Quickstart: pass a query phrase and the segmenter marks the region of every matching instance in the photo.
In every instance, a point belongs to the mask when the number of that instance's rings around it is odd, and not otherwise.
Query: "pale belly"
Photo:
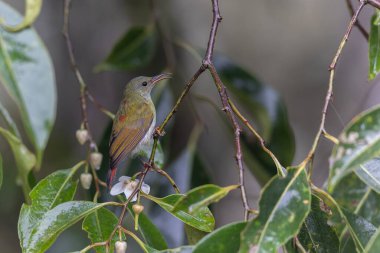
[[[131,153],[132,158],[133,157],[138,156],[149,157],[151,152],[153,141],[153,134],[155,129],[156,121],[156,117],[154,117],[147,133],[144,137],[137,145],[133,150]]]

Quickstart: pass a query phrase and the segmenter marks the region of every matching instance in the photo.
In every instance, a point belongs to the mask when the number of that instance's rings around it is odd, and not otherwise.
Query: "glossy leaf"
[[[295,151],[295,142],[294,135],[288,120],[285,106],[281,98],[275,90],[259,81],[246,70],[235,64],[225,57],[217,56],[214,61],[223,82],[229,90],[237,99],[257,125],[259,131],[264,138],[268,147],[277,157],[282,164],[286,165],[290,165],[293,159]],[[242,135],[242,142],[245,150],[244,154],[250,162],[248,167],[261,183],[265,184],[270,178],[276,174],[276,169],[270,157],[263,151],[255,137],[248,135]]]
[[[146,66],[152,59],[154,55],[156,49],[157,39],[157,34],[155,30],[153,24],[145,27],[134,27],[130,28],[128,32],[117,42],[111,52],[105,60],[105,61],[96,67],[96,71],[117,70],[132,70]]]
[[[380,250],[380,228],[378,228],[376,232],[372,237],[366,246],[364,252],[369,253],[378,253]]]
[[[351,236],[353,238],[356,248],[363,252],[365,246],[370,238],[373,234],[376,229],[371,223],[362,217],[359,216],[346,210],[341,208],[327,193],[320,189],[318,190],[314,190],[314,194],[323,200],[327,206],[331,209],[333,215],[339,215],[344,221],[347,226]]]
[[[356,175],[365,183],[372,189],[378,193],[380,193],[380,160],[379,158],[375,158],[359,166],[360,167],[355,170]]]
[[[364,250],[365,247],[370,239],[376,231],[376,227],[372,224],[366,220],[364,218],[357,215],[349,212],[345,210],[343,210],[344,214],[346,217],[347,221],[347,225],[351,231],[351,234],[353,238],[360,250]]]
[[[371,26],[369,38],[369,80],[371,80],[375,78],[379,72],[380,70],[380,32],[379,27],[380,23],[379,22],[380,12],[376,10],[376,13],[372,16],[371,21]]]
[[[242,233],[242,239],[239,253],[254,252],[258,253],[263,252],[276,252],[279,247],[284,244],[297,233],[310,210],[311,200],[311,195],[306,173],[303,168],[290,168],[285,178],[274,177],[264,188],[259,202],[260,214],[248,224]]]
[[[191,246],[183,246],[176,248],[172,249],[160,250],[162,251],[158,250],[148,247],[146,247],[147,252],[150,253],[192,253],[193,247]]]
[[[167,244],[164,237],[163,236],[157,227],[152,222],[144,213],[140,213],[139,216],[139,231],[142,237],[146,244],[155,249],[159,250],[163,250],[168,248]],[[134,213],[131,207],[131,205],[129,205],[129,213],[130,211],[132,217],[135,218]]]
[[[224,226],[207,235],[201,240],[197,243],[193,250],[193,253],[201,253],[205,252],[210,253],[225,253],[238,252],[240,245],[240,234],[246,226],[247,222],[240,222],[238,223],[232,223]]]
[[[191,213],[198,211],[201,207],[206,207],[212,203],[218,202],[221,199],[227,195],[230,191],[235,189],[239,187],[239,185],[233,185],[225,187],[221,187],[211,184],[204,185],[193,189],[188,192],[176,202],[174,206],[172,211],[182,210],[186,210],[186,212]]]
[[[81,219],[92,213],[98,209],[108,204],[108,203],[97,204],[97,203],[86,201],[70,201],[61,204],[52,209],[45,213],[32,230],[29,238],[27,243],[27,247],[23,248],[24,252],[33,253],[40,253],[44,252],[52,245],[59,235],[61,233],[68,228],[77,222]]]
[[[27,176],[30,170],[34,167],[36,163],[36,159],[35,157],[19,139],[9,131],[4,129],[0,127],[0,135],[1,135],[6,139],[10,146],[14,156],[16,163],[17,166],[20,172],[20,176]]]
[[[180,209],[178,210],[172,211],[174,206],[183,195],[179,194],[175,194],[162,198],[157,198],[150,195],[144,195],[145,197],[151,200],[160,206],[165,210],[171,214],[179,219],[186,224],[205,232],[210,232],[214,229],[215,221],[213,215],[207,207],[203,207],[193,213],[189,213],[185,210]]]
[[[0,29],[0,80],[10,95],[15,101],[20,111],[22,120],[28,136],[35,147],[37,155],[37,165],[40,165],[43,153],[55,119],[56,107],[56,89],[55,84],[54,69],[48,52],[34,29],[30,28],[18,33],[9,33]],[[15,23],[22,18],[18,13],[3,2],[0,2],[0,16],[6,19],[8,23]],[[32,2],[37,0],[28,0]]]
[[[15,25],[7,25],[4,20],[1,20],[1,24],[3,28],[10,32],[18,32],[32,25],[39,15],[42,5],[42,0],[26,0],[25,3],[25,12],[23,20],[19,23]]]
[[[112,212],[105,208],[101,208],[87,216],[83,221],[82,225],[82,229],[88,233],[88,236],[92,243],[101,242],[108,240],[111,234],[118,223],[118,218]],[[110,248],[109,251],[112,252],[116,241],[118,241],[120,236],[116,232],[110,244]],[[105,246],[101,246],[93,249],[98,253],[106,252]],[[122,233],[123,239],[125,239],[125,235]]]
[[[72,177],[77,170],[79,169],[81,164],[79,164],[70,169],[57,171],[43,179],[34,187],[30,194],[32,205],[23,205],[20,212],[18,223],[18,233],[22,248],[25,252],[28,247],[28,242],[31,237],[32,230],[36,227],[46,212],[52,209],[59,204],[72,200],[76,191],[77,185],[77,181],[73,181]]]
[[[353,119],[343,131],[339,138],[340,142],[334,147],[331,159],[330,173],[329,177],[328,188],[330,192],[332,192],[337,183],[346,175],[372,159],[380,155],[380,107],[377,106],[358,115]]]
[[[339,239],[332,227],[328,223],[329,214],[324,210],[321,210],[321,200],[313,195],[312,200],[311,210],[309,214],[306,218],[303,224],[299,233],[298,238],[301,243],[306,250],[310,252],[323,253],[334,253],[339,252]]]

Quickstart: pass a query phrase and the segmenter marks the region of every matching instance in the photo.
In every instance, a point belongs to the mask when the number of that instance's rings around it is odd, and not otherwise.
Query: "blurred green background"
[[[349,21],[349,14],[344,0],[338,1],[321,0],[317,1],[292,0],[284,1],[267,0],[263,1],[254,0],[226,1],[220,0],[220,6],[223,19],[217,36],[216,51],[221,52],[264,82],[277,90],[285,101],[290,123],[294,130],[296,142],[296,152],[293,164],[300,162],[307,153],[319,125],[320,115],[328,80],[328,66]],[[116,0],[112,1],[88,0],[74,1],[72,5],[71,26],[72,41],[79,67],[93,95],[106,107],[113,111],[117,108],[124,85],[135,75],[155,75],[159,70],[153,66],[140,71],[128,72],[108,72],[94,73],[93,68],[106,57],[117,40],[133,25],[149,23],[149,1]],[[55,67],[58,93],[58,105],[56,122],[46,151],[43,167],[37,178],[41,178],[55,170],[70,167],[85,156],[85,149],[76,143],[75,132],[80,127],[79,87],[69,64],[67,51],[62,34],[63,16],[63,1],[45,1],[40,16],[35,24],[35,28],[45,43],[50,53]],[[372,105],[380,102],[378,80],[368,83],[367,78],[367,44],[356,28],[338,66],[333,105],[328,115],[327,128],[331,134],[337,135],[345,124],[357,113]],[[220,186],[237,183],[237,172],[233,157],[234,151],[232,136],[214,108],[207,103],[191,99],[205,128],[199,140],[198,150],[206,164],[212,181]],[[155,2],[161,18],[172,36],[180,38],[196,48],[204,48],[207,42],[211,17],[210,1],[161,0]],[[23,200],[21,189],[15,185],[16,171],[13,158],[5,141],[1,138],[0,151],[4,158],[4,184],[0,192],[0,238],[1,252],[20,252],[17,234],[18,213]],[[239,191],[235,191],[213,207],[218,226],[243,217]],[[192,128],[187,122],[193,123],[191,108],[188,103],[186,108],[179,111],[171,140],[171,146],[183,147]],[[170,84],[178,92],[200,64],[183,51],[177,55],[181,68],[176,79]],[[332,145],[327,141],[323,140],[318,150],[315,165],[314,181],[320,186],[327,176],[328,160]],[[64,233],[50,252],[64,252],[80,248],[87,243],[78,227],[71,233]],[[98,143],[110,120],[90,105],[89,112],[90,125]],[[192,94],[206,96],[219,105],[219,98],[208,74],[204,74],[197,82]],[[247,171],[247,186],[248,194],[252,207],[257,205],[260,187],[252,175]],[[4,89],[0,87],[0,100],[12,111],[16,110]],[[23,0],[5,0],[23,14]],[[372,10],[366,10],[360,18],[365,27],[369,27],[369,20]],[[158,57],[157,62],[163,60]]]

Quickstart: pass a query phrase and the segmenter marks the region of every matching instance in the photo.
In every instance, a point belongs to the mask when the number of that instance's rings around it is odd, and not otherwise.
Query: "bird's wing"
[[[133,114],[127,111],[121,110],[116,114],[111,135],[110,144],[110,162],[111,168],[116,167],[118,163],[126,157],[139,143],[144,137],[148,131],[153,121],[154,116],[154,112],[149,108],[141,106],[138,110],[140,112]]]

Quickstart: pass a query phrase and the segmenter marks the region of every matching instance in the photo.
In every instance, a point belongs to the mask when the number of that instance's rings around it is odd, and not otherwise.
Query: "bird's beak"
[[[168,79],[172,77],[172,74],[168,73],[165,73],[152,77],[151,82],[152,84],[156,84],[160,81],[166,79]]]

